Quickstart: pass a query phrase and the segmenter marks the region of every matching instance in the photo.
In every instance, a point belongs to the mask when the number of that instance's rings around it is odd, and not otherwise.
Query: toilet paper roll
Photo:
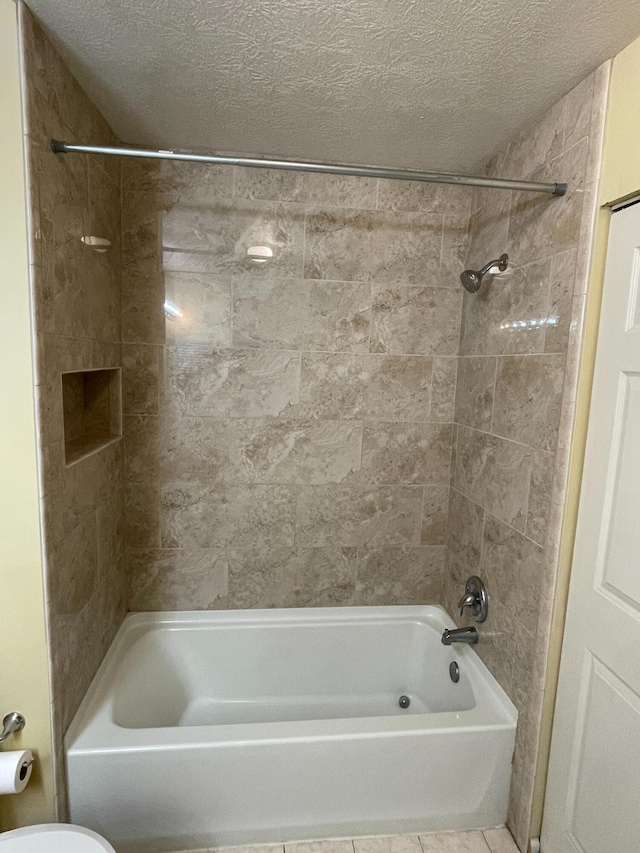
[[[0,795],[6,794],[19,793],[23,791],[28,783],[31,775],[33,763],[33,756],[30,750],[0,752]]]

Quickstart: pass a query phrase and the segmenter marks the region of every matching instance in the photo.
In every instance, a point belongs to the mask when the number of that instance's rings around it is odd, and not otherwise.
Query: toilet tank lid
[[[0,853],[115,853],[114,848],[98,834],[88,829],[68,824],[42,824],[17,829],[0,834]]]

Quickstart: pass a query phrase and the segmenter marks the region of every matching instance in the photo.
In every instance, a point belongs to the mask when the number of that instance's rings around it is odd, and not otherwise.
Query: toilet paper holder
[[[11,712],[4,717],[2,731],[0,734],[0,743],[8,739],[12,735],[24,729],[26,724],[26,720],[24,716],[18,712]]]

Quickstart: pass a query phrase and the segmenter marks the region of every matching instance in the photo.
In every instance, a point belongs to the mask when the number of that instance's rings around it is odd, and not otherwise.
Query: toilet
[[[0,833],[0,853],[115,853],[114,848],[104,839],[93,831],[80,827],[68,824],[42,824]]]

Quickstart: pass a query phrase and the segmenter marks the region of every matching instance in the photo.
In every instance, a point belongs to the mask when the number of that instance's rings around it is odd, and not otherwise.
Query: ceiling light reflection
[[[508,322],[506,321],[501,323],[500,328],[502,330],[530,330],[548,327],[553,327],[558,326],[559,319],[556,315],[544,318],[537,318],[526,320],[517,320]]]
[[[164,305],[164,312],[167,317],[172,320],[181,318],[183,315],[183,313],[179,307],[175,303],[170,300],[165,300]]]
[[[268,262],[274,255],[273,249],[268,246],[252,246],[247,249],[247,255],[248,259],[257,264],[263,264]]]

